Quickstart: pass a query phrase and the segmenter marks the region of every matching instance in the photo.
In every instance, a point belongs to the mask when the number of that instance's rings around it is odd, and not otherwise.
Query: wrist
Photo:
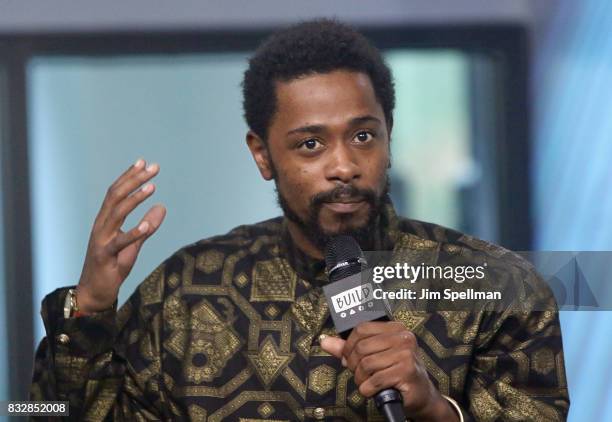
[[[66,293],[64,304],[64,318],[68,319],[69,318],[73,318],[83,316],[86,314],[80,310],[77,299],[76,290],[70,287]]]
[[[417,414],[413,415],[412,419],[420,422],[455,421],[460,422],[460,417],[458,413],[446,397],[436,391],[436,393],[430,402]]]
[[[76,311],[74,316],[83,316],[101,312],[111,309],[113,306],[113,304],[108,305],[99,303],[92,298],[81,285],[77,285],[74,291],[74,296],[76,304]]]

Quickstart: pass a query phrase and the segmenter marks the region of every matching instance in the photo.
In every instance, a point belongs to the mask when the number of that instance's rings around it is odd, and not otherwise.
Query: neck
[[[301,227],[294,222],[289,219],[287,223],[287,228],[294,244],[301,250],[308,255],[316,259],[324,259],[323,253],[303,232]]]

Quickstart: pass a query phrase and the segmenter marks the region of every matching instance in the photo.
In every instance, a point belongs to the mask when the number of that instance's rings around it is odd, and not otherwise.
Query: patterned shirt
[[[157,267],[141,284],[121,308],[87,316],[65,319],[62,311],[68,288],[58,289],[44,298],[41,311],[47,334],[36,351],[31,400],[68,400],[71,420],[113,420],[288,421],[383,421],[371,399],[361,396],[351,371],[319,347],[319,334],[337,335],[321,287],[327,282],[323,262],[307,256],[291,242],[285,219],[281,217],[256,224],[240,226],[226,234],[186,245]],[[438,391],[458,401],[465,420],[492,421],[532,421],[565,420],[569,406],[560,329],[554,298],[548,289],[538,300],[549,305],[548,310],[513,311],[490,312],[483,309],[470,311],[416,310],[397,306],[392,314],[417,336],[420,358]],[[445,254],[470,258],[476,252],[488,257],[490,282],[508,278],[527,280],[527,287],[544,283],[529,264],[503,248],[440,226],[396,216],[390,202],[377,221],[376,249],[396,252],[421,260]],[[523,292],[523,299],[534,295],[528,290]]]

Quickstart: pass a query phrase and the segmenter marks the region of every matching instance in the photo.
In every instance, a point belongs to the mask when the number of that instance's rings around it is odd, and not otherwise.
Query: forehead
[[[290,81],[276,83],[276,93],[277,105],[275,115],[271,123],[270,132],[279,129],[315,124],[326,125],[340,125],[355,117],[367,115],[372,115],[384,122],[384,113],[377,99],[370,79],[367,74],[342,70],[337,70],[329,73],[308,75]]]

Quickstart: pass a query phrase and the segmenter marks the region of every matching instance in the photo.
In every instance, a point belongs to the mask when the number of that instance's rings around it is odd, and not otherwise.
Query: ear
[[[273,171],[268,149],[265,143],[257,134],[250,130],[249,130],[246,136],[246,142],[251,153],[262,176],[266,180],[271,180],[273,177]]]
[[[392,165],[392,160],[391,139],[392,133],[393,123],[393,119],[392,117],[388,120],[387,124],[388,132],[388,144],[389,162],[387,168],[390,169]]]

